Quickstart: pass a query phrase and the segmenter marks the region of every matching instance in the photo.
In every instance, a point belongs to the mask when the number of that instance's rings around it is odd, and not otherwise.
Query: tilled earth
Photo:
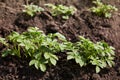
[[[103,40],[107,42],[110,45],[115,47],[116,48],[116,52],[115,65],[113,68],[106,68],[104,69],[98,74],[95,73],[94,66],[89,65],[85,67],[81,68],[73,61],[67,61],[66,58],[66,54],[64,53],[59,53],[59,55],[58,55],[60,59],[57,64],[57,66],[54,66],[48,67],[47,71],[44,73],[38,70],[37,70],[33,67],[29,67],[28,64],[29,59],[23,59],[25,58],[20,59],[16,57],[11,56],[4,58],[0,58],[0,80],[120,80],[120,11],[119,11],[115,13],[114,14],[112,18],[108,19],[102,18],[104,17],[99,17],[91,13],[88,9],[93,6],[92,1],[93,0],[38,0],[30,1],[33,3],[41,6],[42,7],[46,7],[42,4],[51,3],[56,4],[73,5],[79,10],[72,16],[67,20],[63,20],[59,17],[52,17],[49,11],[49,10],[36,15],[35,17],[31,18],[28,16],[22,13],[22,9],[23,9],[22,5],[26,4],[25,0],[0,0],[0,37],[4,37],[8,35],[13,31],[21,32],[26,31],[26,29],[30,26],[35,26],[39,28],[45,32],[46,34],[51,33],[59,32],[66,36],[67,39],[73,42],[78,41],[77,37],[80,35],[87,37],[85,38],[89,38],[94,42]],[[118,0],[101,0],[103,1],[110,4],[114,5],[120,10],[120,1]],[[0,50],[1,50],[5,47],[0,44]]]

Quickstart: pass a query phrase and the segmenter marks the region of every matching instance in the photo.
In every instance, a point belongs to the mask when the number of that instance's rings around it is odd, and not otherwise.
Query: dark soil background
[[[57,64],[57,66],[53,67],[55,66],[48,67],[47,71],[44,73],[38,70],[37,70],[33,67],[29,67],[28,65],[28,61],[25,59],[20,59],[16,57],[11,57],[11,56],[4,58],[0,58],[0,80],[120,80],[120,0],[101,0],[105,3],[108,3],[116,6],[119,10],[118,12],[114,13],[113,17],[109,19],[106,19],[102,17],[99,17],[91,13],[88,9],[93,6],[92,1],[93,0],[29,0],[32,1],[28,3],[33,3],[42,7],[44,7],[44,5],[42,4],[49,3],[69,5],[73,5],[79,10],[74,14],[76,15],[71,16],[70,19],[66,20],[67,21],[60,19],[62,18],[58,17],[55,18],[50,15],[49,10],[40,14],[37,14],[35,17],[31,18],[28,16],[22,13],[22,9],[23,9],[22,5],[26,4],[25,0],[0,0],[0,37],[4,37],[8,35],[13,31],[21,32],[26,31],[26,29],[30,26],[34,26],[38,27],[46,33],[52,33],[59,32],[66,36],[67,39],[73,42],[77,41],[77,36],[80,35],[87,37],[85,38],[89,38],[94,42],[103,40],[107,42],[110,45],[115,47],[116,48],[116,52],[115,65],[113,68],[108,68],[104,69],[98,74],[95,73],[94,66],[89,65],[83,68],[81,68],[73,61],[67,61],[66,58],[66,54],[64,53],[59,53],[59,58],[60,58]],[[0,51],[4,48],[1,44],[0,46]]]

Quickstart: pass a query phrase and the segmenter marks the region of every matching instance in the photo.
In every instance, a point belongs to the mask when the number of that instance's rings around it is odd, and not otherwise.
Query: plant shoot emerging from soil
[[[51,12],[52,16],[62,16],[63,19],[69,19],[69,16],[74,14],[77,10],[76,8],[72,6],[68,7],[63,5],[58,5],[48,4],[44,4],[47,6],[51,8]]]
[[[64,46],[65,47],[63,43],[59,43],[58,40],[59,38],[59,41],[66,41],[65,37],[59,33],[52,34],[46,35],[36,27],[34,28],[35,27],[30,27],[27,32],[23,32],[22,34],[17,33],[19,32],[14,32],[7,37],[6,39],[4,38],[0,38],[0,42],[4,44],[5,46],[6,44],[6,50],[3,51],[2,56],[3,57],[5,57],[9,55],[13,55],[17,56],[21,58],[21,56],[26,56],[27,58],[29,57],[31,59],[29,64],[30,66],[34,65],[36,69],[41,69],[39,70],[44,71],[46,70],[46,66],[47,64],[52,65],[54,65],[54,67],[57,63],[58,57],[54,54],[64,50]],[[6,42],[9,41],[10,43]]]
[[[25,7],[25,11],[24,9],[23,12],[32,17],[38,12],[44,11],[44,9],[36,5],[31,4],[29,5],[22,5]]]
[[[114,6],[105,4],[104,4],[100,1],[102,0],[97,0],[92,2],[96,5],[96,7],[92,7],[91,10],[92,12],[99,16],[103,16],[107,18],[110,18],[112,16],[112,12],[117,11],[119,10]]]
[[[108,44],[104,42],[97,42],[96,44],[89,40],[90,39],[85,39],[84,37],[80,37],[80,41],[75,43],[76,44],[72,44],[70,49],[71,51],[72,52],[68,52],[67,60],[75,59],[75,62],[79,64],[81,67],[85,66],[89,64],[95,65],[96,67],[96,73],[100,72],[100,69],[103,68],[107,67],[108,66],[112,67],[113,64],[114,66],[114,62],[113,62],[115,54],[114,52],[114,48],[112,46],[108,46]]]
[[[83,38],[85,37],[80,36],[80,41],[79,41],[75,43],[70,42],[66,40],[66,39],[63,35],[59,33],[51,34],[46,35],[36,27],[30,27],[27,32],[24,32],[20,34],[18,32],[14,32],[7,37],[8,38],[0,38],[0,42],[4,45],[6,46],[6,50],[3,51],[2,56],[3,57],[5,57],[9,55],[13,55],[17,56],[21,58],[21,56],[25,56],[28,58],[29,56],[30,60],[29,64],[30,66],[34,65],[36,69],[39,69],[44,72],[46,69],[47,64],[50,65],[56,65],[58,60],[58,56],[54,54],[57,53],[66,51],[67,55],[67,60],[75,59],[75,62],[79,64],[81,67],[85,66],[89,64],[95,65],[96,67],[96,73],[100,72],[100,69],[108,66],[112,67],[114,64],[113,59],[114,61],[115,52],[114,54],[114,49],[113,47],[108,45],[108,44],[104,42],[100,42],[94,43],[88,39]]]

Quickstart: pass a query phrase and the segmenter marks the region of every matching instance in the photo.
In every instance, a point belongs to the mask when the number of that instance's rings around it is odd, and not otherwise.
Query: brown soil
[[[74,61],[67,61],[66,58],[66,54],[64,53],[60,53],[60,59],[56,67],[53,66],[49,67],[45,73],[42,72],[37,70],[33,67],[29,67],[28,65],[28,61],[24,59],[19,59],[16,57],[11,57],[1,58],[0,56],[0,80],[120,80],[120,29],[120,11],[116,12],[111,19],[106,19],[102,17],[98,17],[87,10],[94,4],[92,4],[92,0],[33,0],[32,3],[39,5],[43,7],[45,3],[53,3],[58,4],[73,5],[78,9],[77,13],[73,16],[69,17],[71,18],[67,20],[66,21],[59,18],[60,17],[55,18],[51,16],[49,12],[42,12],[41,14],[37,14],[35,17],[31,18],[24,14],[22,14],[23,5],[26,3],[25,0],[0,0],[0,36],[3,37],[7,36],[9,34],[13,31],[21,32],[26,31],[26,29],[30,26],[36,26],[38,27],[46,33],[52,33],[59,32],[66,36],[68,40],[69,40],[73,42],[77,41],[77,36],[80,35],[87,37],[85,38],[89,38],[94,42],[102,40],[106,41],[108,43],[116,48],[116,52],[115,65],[113,68],[108,68],[104,69],[98,74],[95,73],[94,67],[90,65],[80,69],[79,65],[75,64]],[[117,6],[116,7],[120,9],[120,1],[118,0],[101,0],[107,3]],[[4,49],[2,48],[4,47],[0,46],[0,50]]]

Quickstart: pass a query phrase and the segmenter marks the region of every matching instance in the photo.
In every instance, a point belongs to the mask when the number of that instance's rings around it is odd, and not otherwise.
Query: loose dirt
[[[95,42],[97,41],[101,41],[101,40],[105,41],[110,45],[115,47],[116,49],[115,53],[116,51],[115,66],[112,68],[106,68],[104,69],[98,74],[95,73],[94,66],[89,65],[83,68],[81,68],[73,61],[67,61],[66,58],[66,54],[64,53],[59,53],[60,60],[58,61],[57,66],[53,66],[49,67],[45,73],[35,69],[34,67],[29,67],[28,64],[28,60],[24,59],[20,59],[16,57],[8,56],[10,57],[2,58],[0,56],[0,80],[120,80],[120,1],[118,0],[101,0],[105,3],[108,3],[116,6],[119,10],[118,12],[114,13],[113,17],[109,19],[106,19],[102,17],[99,17],[91,13],[88,9],[93,6],[92,1],[93,0],[35,0],[28,3],[32,3],[45,7],[43,4],[49,3],[58,4],[71,5],[75,6],[78,10],[76,13],[67,20],[63,20],[59,17],[52,17],[49,11],[43,12],[41,14],[37,14],[36,16],[32,18],[22,13],[23,6],[22,5],[26,4],[25,0],[0,0],[0,37],[4,37],[8,35],[13,31],[21,32],[26,31],[29,26],[35,26],[39,28],[45,32],[46,34],[59,32],[66,36],[67,39],[73,42],[77,41],[79,35],[83,36],[90,39]],[[4,48],[1,44],[0,46],[0,51]]]

